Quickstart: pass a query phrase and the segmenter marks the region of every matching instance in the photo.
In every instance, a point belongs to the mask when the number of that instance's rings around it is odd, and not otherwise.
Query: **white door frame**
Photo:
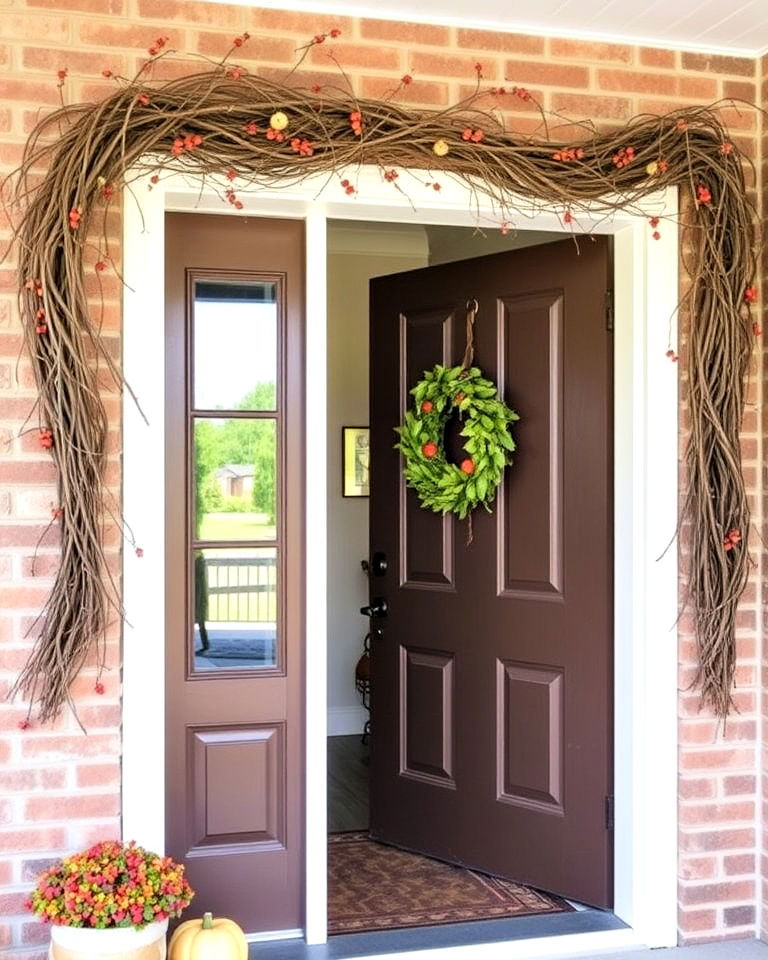
[[[438,195],[412,180],[418,211],[373,168],[360,168],[348,174],[358,184],[357,198],[342,197],[338,183],[319,176],[298,184],[237,191],[247,208],[238,214],[222,200],[225,183],[173,174],[152,187],[147,175],[134,180],[124,196],[124,372],[150,423],[146,425],[127,392],[124,399],[123,452],[123,510],[144,553],[141,559],[126,545],[123,572],[126,624],[123,648],[123,836],[164,850],[164,215],[167,210],[306,219],[307,338],[306,403],[307,524],[306,535],[307,606],[306,663],[306,941],[317,944],[326,940],[327,887],[326,882],[326,472],[319,467],[327,461],[326,222],[328,218],[480,226],[494,231],[501,219],[491,203],[450,178]],[[631,214],[577,216],[578,228],[615,236],[615,913],[629,925],[625,930],[433,950],[432,957],[482,960],[590,954],[631,945],[672,946],[677,942],[677,560],[675,544],[665,552],[676,528],[678,493],[678,417],[677,366],[665,356],[670,336],[675,345],[678,272],[677,190],[671,189],[636,204]],[[559,211],[547,205],[519,204],[516,228],[566,232]],[[664,216],[659,240],[651,239],[650,216]],[[416,951],[388,956],[418,958]]]

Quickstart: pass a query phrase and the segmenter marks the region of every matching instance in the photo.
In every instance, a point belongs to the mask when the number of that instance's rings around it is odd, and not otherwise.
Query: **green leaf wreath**
[[[509,424],[520,417],[499,398],[496,385],[484,377],[478,367],[447,367],[436,364],[410,392],[414,397],[414,409],[406,412],[402,426],[395,428],[400,437],[396,447],[404,454],[406,483],[415,490],[422,506],[438,513],[453,512],[462,520],[481,503],[489,512],[506,465],[511,462],[511,453],[517,448],[509,432]],[[467,438],[464,447],[467,457],[458,465],[446,461],[444,445],[444,427],[455,410],[464,422],[460,435]]]

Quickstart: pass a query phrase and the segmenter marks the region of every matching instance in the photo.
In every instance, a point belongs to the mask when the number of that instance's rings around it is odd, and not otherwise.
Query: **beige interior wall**
[[[329,731],[355,732],[363,715],[354,684],[354,667],[361,653],[367,623],[358,610],[368,599],[368,584],[359,562],[368,556],[368,498],[342,498],[341,474],[342,468],[341,434],[343,426],[369,425],[368,400],[368,282],[372,278],[428,265],[426,233],[422,227],[376,225],[347,223],[330,225],[328,239],[328,441],[329,445],[328,492],[328,638],[328,683]]]

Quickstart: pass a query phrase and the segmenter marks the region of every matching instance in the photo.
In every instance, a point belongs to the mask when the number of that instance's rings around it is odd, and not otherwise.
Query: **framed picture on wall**
[[[354,426],[344,426],[342,430],[342,493],[344,497],[369,497],[370,440],[368,427]]]

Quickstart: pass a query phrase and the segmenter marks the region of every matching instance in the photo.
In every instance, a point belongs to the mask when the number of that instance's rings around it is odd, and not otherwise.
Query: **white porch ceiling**
[[[310,12],[483,28],[515,32],[660,46],[730,55],[756,57],[768,52],[768,0],[535,0],[532,4],[518,0],[429,0],[419,0],[418,4],[404,0],[390,0],[380,5],[371,0],[262,0],[261,6]],[[242,5],[253,5],[247,0],[234,0]],[[233,0],[213,0],[230,4]]]

